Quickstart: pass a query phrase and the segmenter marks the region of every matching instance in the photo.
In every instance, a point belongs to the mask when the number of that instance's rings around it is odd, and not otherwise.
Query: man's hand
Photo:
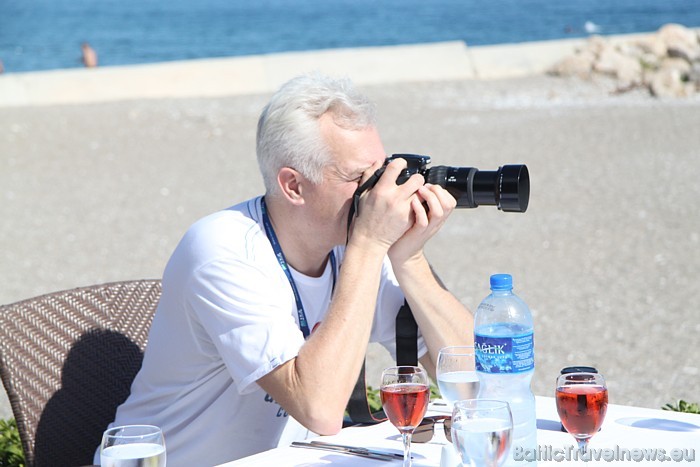
[[[422,257],[424,245],[443,225],[456,206],[456,201],[453,196],[439,185],[425,184],[417,190],[416,195],[412,200],[411,204],[414,220],[413,224],[391,247],[388,252],[390,258],[395,268]]]
[[[407,163],[404,159],[397,159],[388,164],[383,174],[374,187],[362,194],[358,215],[353,226],[350,242],[360,242],[375,245],[387,252],[415,223],[417,207],[425,211],[420,205],[423,198],[418,194],[423,187],[424,179],[420,174],[414,174],[403,185],[397,185],[396,181],[401,171],[405,170]],[[363,182],[373,174],[382,165],[378,164],[368,170],[363,178]]]

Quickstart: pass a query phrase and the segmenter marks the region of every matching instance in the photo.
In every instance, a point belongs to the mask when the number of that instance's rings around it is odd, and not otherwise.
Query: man
[[[401,186],[395,182],[406,161],[392,161],[374,187],[363,195],[349,235],[347,225],[352,196],[359,185],[383,165],[386,155],[376,128],[373,106],[345,80],[336,80],[317,74],[297,77],[282,86],[264,109],[258,123],[257,154],[266,189],[264,198],[258,197],[198,221],[186,233],[166,267],[163,279],[163,294],[153,322],[142,368],[133,383],[130,398],[119,408],[113,425],[142,423],[159,425],[164,430],[169,466],[211,465],[247,456],[315,433],[329,435],[341,430],[345,408],[364,361],[368,341],[380,342],[394,352],[396,313],[406,298],[420,329],[419,354],[421,363],[434,375],[435,360],[441,346],[469,343],[472,335],[472,315],[437,281],[422,251],[426,241],[440,229],[457,202],[440,186],[425,185],[422,175],[414,175]]]

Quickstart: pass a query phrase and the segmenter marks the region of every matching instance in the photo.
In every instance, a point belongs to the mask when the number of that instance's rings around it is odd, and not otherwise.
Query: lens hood
[[[498,205],[501,210],[505,212],[526,212],[529,202],[530,187],[529,172],[526,165],[504,165],[499,169],[498,180],[500,197]]]

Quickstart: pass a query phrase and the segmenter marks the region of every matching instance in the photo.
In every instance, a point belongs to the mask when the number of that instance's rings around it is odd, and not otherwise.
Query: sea
[[[587,36],[591,34],[609,35],[655,31],[667,23],[677,23],[690,27],[700,27],[700,0],[0,0],[0,59],[6,73],[81,67],[81,44],[87,42],[97,51],[100,66],[109,66],[308,50],[424,43],[459,40],[472,46],[549,40]]]

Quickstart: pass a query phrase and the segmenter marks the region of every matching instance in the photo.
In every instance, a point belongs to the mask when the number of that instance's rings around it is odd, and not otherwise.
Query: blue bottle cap
[[[490,286],[491,290],[500,290],[498,291],[507,290],[512,290],[512,276],[509,274],[495,274],[490,277]]]

